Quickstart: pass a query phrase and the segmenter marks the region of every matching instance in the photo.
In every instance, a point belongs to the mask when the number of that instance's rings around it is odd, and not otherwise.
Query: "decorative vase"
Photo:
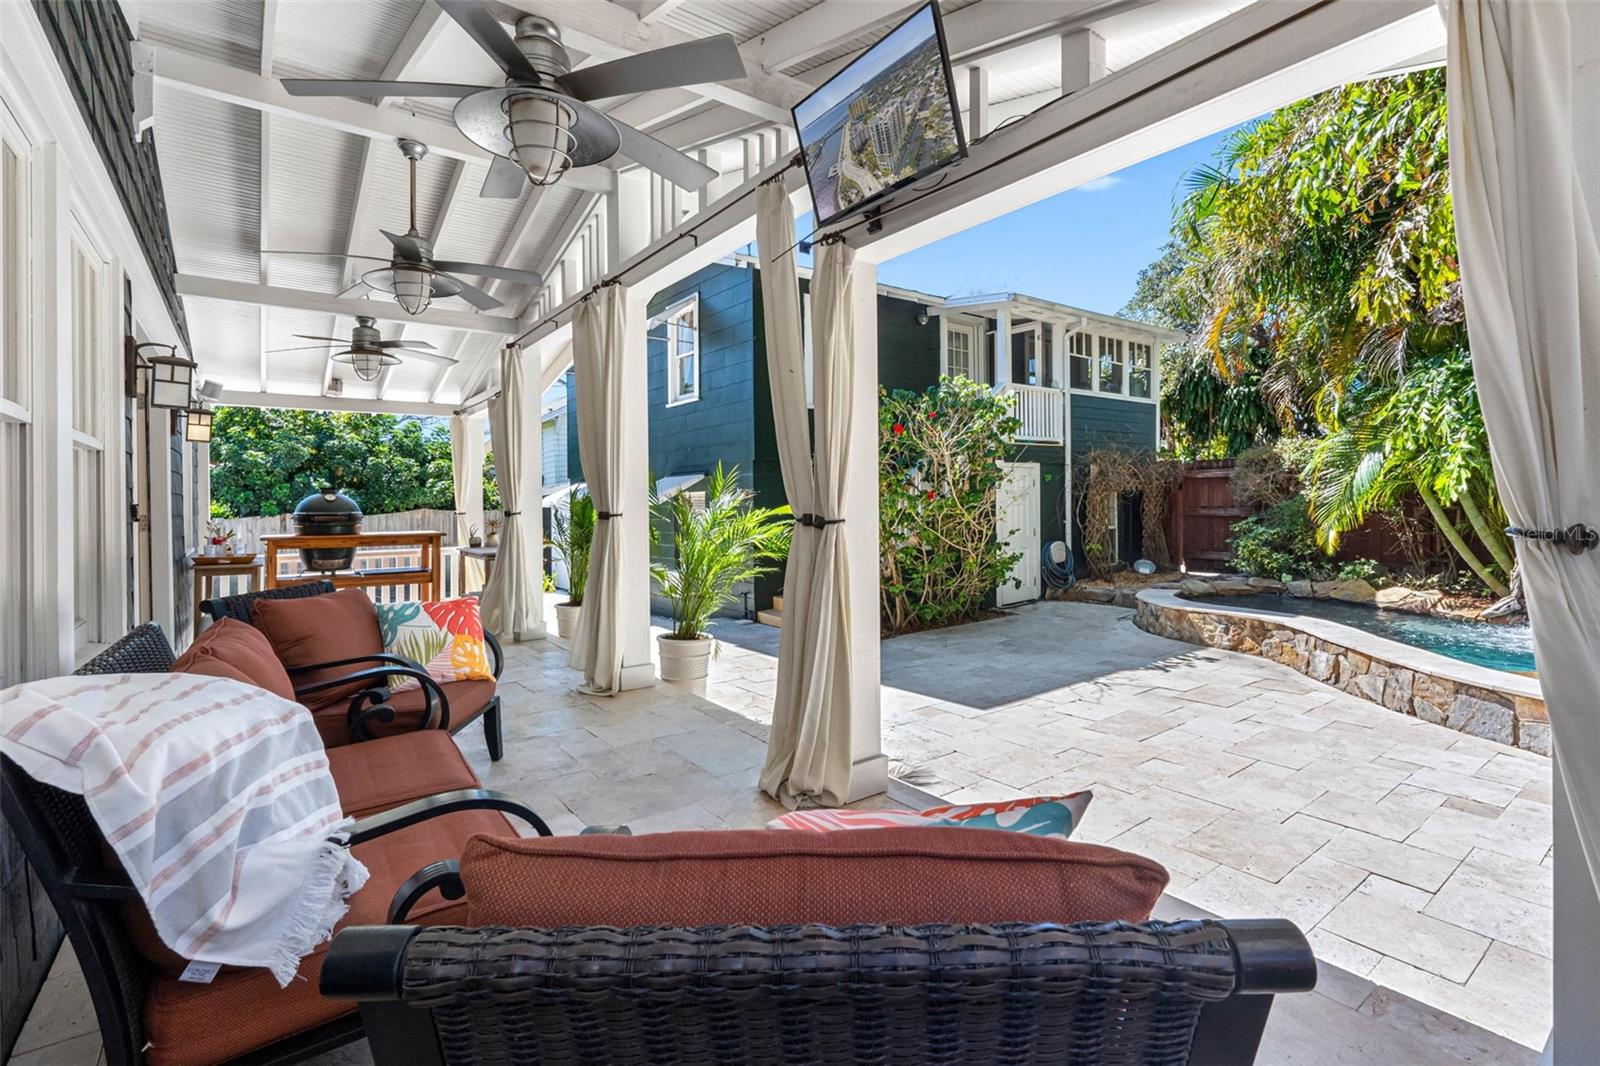
[[[677,639],[667,635],[658,635],[658,642],[661,679],[665,681],[694,681],[706,678],[709,671],[709,663],[716,642],[708,635],[702,634],[692,639]]]
[[[569,603],[560,603],[555,606],[557,629],[557,636],[561,638],[570,638],[575,634],[582,606]]]
[[[479,536],[473,536],[469,538],[469,547],[478,548],[483,546],[483,539]]]

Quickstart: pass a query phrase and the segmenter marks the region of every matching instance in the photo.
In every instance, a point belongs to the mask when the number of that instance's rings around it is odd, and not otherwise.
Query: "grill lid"
[[[350,518],[362,518],[362,513],[358,504],[353,499],[329,486],[324,486],[320,491],[307,496],[298,503],[293,513],[296,519],[324,519],[333,517]]]

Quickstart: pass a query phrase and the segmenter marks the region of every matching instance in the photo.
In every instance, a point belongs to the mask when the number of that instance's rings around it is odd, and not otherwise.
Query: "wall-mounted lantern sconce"
[[[194,372],[197,364],[176,354],[175,346],[148,342],[136,347],[148,372],[146,393],[149,406],[177,410],[186,410],[191,406]],[[162,354],[143,355],[146,349],[153,349]]]
[[[193,443],[207,443],[211,442],[214,413],[203,404],[196,404],[186,410],[186,421],[185,440]]]

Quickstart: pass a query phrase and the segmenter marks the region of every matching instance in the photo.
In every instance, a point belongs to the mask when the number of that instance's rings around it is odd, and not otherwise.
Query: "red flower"
[[[934,499],[936,496],[936,492],[930,489],[926,493],[926,498],[930,500]]]
[[[905,426],[901,423],[898,422],[893,425],[892,430],[895,435],[903,435],[905,432]]]
[[[937,416],[937,411],[930,410],[928,414],[929,420],[934,420]]]

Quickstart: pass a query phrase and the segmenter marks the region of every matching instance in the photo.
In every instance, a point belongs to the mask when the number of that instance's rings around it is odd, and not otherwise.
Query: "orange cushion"
[[[268,639],[254,627],[234,619],[223,619],[206,629],[174,663],[173,672],[225,677],[259,687],[292,702],[295,698],[291,680]]]
[[[354,1002],[322,998],[318,990],[320,970],[328,946],[326,942],[302,961],[296,978],[282,990],[266,969],[226,969],[209,985],[185,983],[170,975],[153,978],[145,998],[145,1035],[150,1044],[143,1060],[150,1066],[210,1066],[328,1022],[355,1009]],[[458,857],[462,842],[475,833],[515,835],[511,824],[497,812],[473,811],[430,820],[356,847],[353,852],[371,872],[369,883],[352,897],[350,910],[338,926],[385,924],[391,899],[406,879],[430,862]],[[460,924],[464,917],[464,901],[448,902],[434,892],[413,908],[408,922],[421,925]]]
[[[819,923],[838,926],[861,923],[1146,921],[1168,878],[1165,869],[1151,860],[1106,847],[1014,833],[963,828],[915,827],[818,834],[752,830],[674,832],[633,837],[603,835],[520,839],[476,837],[466,847],[460,867],[470,904],[468,924],[536,927]]]
[[[284,600],[256,599],[252,605],[252,621],[265,635],[279,658],[286,667],[299,667],[381,653],[382,643],[374,604],[359,589],[346,589],[323,595]],[[357,671],[381,666],[376,661],[294,675],[295,684],[302,686],[335,679]],[[369,684],[359,682],[308,695],[304,702],[313,709],[344,701]]]
[[[344,812],[357,818],[424,797],[453,790],[479,787],[480,782],[457,744],[443,731],[429,730],[340,746],[327,751],[329,766]]]

